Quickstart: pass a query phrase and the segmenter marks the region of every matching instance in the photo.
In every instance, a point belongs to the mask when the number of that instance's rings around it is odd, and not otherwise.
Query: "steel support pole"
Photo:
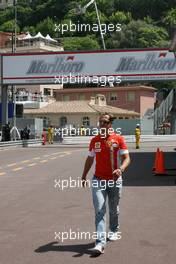
[[[174,109],[171,114],[171,134],[176,134],[176,112]]]
[[[8,86],[6,85],[2,85],[1,88],[1,94],[2,110],[2,126],[8,123]]]
[[[8,86],[3,84],[3,56],[0,56],[0,67],[1,71],[0,75],[1,77],[0,81],[1,89],[1,95],[2,117],[2,126],[8,123]]]
[[[96,1],[94,1],[94,4],[97,16],[99,26],[101,37],[103,48],[105,50],[106,50],[105,41],[104,40],[104,36],[102,30],[100,18],[98,10]]]
[[[174,93],[173,104],[173,108],[171,112],[170,123],[171,121],[171,129],[170,133],[172,134],[176,134],[176,89],[174,89]]]

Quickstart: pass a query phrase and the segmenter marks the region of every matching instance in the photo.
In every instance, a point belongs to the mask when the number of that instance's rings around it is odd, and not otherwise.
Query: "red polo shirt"
[[[95,175],[99,178],[104,180],[108,180],[113,179],[112,171],[120,167],[120,155],[127,154],[128,150],[125,142],[123,137],[122,136],[115,133],[110,134],[107,138],[103,138],[99,135],[95,136],[91,141],[89,147],[89,156],[94,157],[96,158],[95,173]]]

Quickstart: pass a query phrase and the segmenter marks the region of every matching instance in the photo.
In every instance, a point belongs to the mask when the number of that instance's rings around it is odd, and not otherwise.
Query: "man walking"
[[[106,243],[107,238],[106,233],[106,201],[108,196],[109,212],[109,227],[110,231],[108,235],[109,240],[114,241],[118,239],[119,223],[119,203],[122,187],[122,174],[128,166],[130,162],[129,152],[125,143],[123,137],[113,132],[112,126],[112,122],[114,119],[112,115],[106,113],[101,115],[99,120],[100,128],[100,133],[91,140],[89,147],[89,153],[87,158],[85,164],[82,177],[83,187],[86,187],[86,178],[89,171],[94,161],[94,156],[96,159],[95,173],[92,179],[92,190],[93,202],[95,210],[96,241],[93,251],[96,253],[104,253],[104,250]]]

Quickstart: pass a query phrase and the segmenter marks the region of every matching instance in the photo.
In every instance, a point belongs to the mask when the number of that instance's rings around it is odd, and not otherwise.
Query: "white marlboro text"
[[[64,74],[72,72],[73,73],[78,73],[82,71],[84,67],[84,63],[82,62],[75,62],[74,63],[73,58],[70,57],[70,59],[65,57],[56,57],[53,63],[48,63],[43,60],[32,60],[28,69],[27,74],[39,74],[44,73],[53,74],[60,73],[64,73]]]
[[[172,70],[174,69],[176,65],[176,61],[175,58],[170,59],[161,57],[157,57],[158,55],[154,53],[150,54],[147,54],[144,59],[140,59],[138,60],[134,57],[124,57],[120,58],[120,61],[118,66],[116,70],[116,72],[129,71],[151,71],[168,70]]]

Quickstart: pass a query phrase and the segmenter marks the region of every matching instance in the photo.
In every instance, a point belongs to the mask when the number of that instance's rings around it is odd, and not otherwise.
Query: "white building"
[[[64,50],[62,46],[56,40],[52,39],[49,35],[45,36],[43,36],[40,32],[34,36],[31,36],[30,33],[22,34],[21,34],[17,36],[16,47],[16,53],[44,52],[57,52],[62,51]],[[20,90],[40,95],[44,95],[52,97],[54,97],[56,91],[60,89],[63,89],[63,85],[59,84],[50,84],[48,85],[31,85],[33,86],[28,85],[16,86],[18,91],[19,90]],[[8,33],[0,32],[0,53],[7,53],[12,52],[12,33]]]
[[[100,114],[107,112],[112,114],[118,119],[135,119],[140,117],[140,114],[134,111],[130,111],[123,109],[107,105],[105,96],[100,94],[93,97],[88,101],[66,101],[62,102],[56,101],[58,102],[51,103],[41,108],[35,109],[24,109],[24,117],[30,119],[37,118],[41,118],[44,122],[44,126],[52,125],[55,127],[60,127],[71,126],[78,127],[82,125],[85,127],[96,127],[99,119]]]

